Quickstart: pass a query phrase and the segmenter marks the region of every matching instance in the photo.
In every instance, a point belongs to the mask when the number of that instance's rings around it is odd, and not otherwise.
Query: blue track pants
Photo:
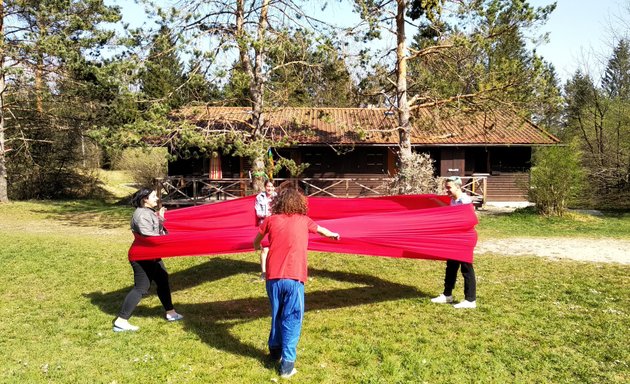
[[[302,323],[304,312],[304,284],[298,281],[289,279],[275,279],[266,281],[266,288],[271,307],[271,327],[268,344],[271,353],[281,351],[281,355],[283,362],[295,362],[297,346],[301,332]]]

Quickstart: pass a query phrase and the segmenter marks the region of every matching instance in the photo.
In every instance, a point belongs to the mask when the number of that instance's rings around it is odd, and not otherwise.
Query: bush
[[[405,159],[401,159],[401,164],[399,172],[395,175],[390,186],[390,194],[431,194],[437,192],[438,184],[438,179],[434,175],[434,160],[430,158],[429,154],[423,153],[412,153],[411,157]]]
[[[8,184],[8,191],[10,199],[16,200],[39,199],[62,199],[89,198],[97,196],[100,191],[98,179],[93,167],[100,158],[100,150],[93,144],[85,140],[74,131],[66,135],[52,127],[44,125],[46,136],[27,145],[20,144],[17,150],[10,152],[7,158]]]
[[[161,148],[134,148],[132,149],[126,149],[113,161],[112,168],[120,170],[125,170],[130,173],[135,183],[141,186],[148,186],[153,184],[154,179],[167,176],[167,153],[165,149]]]
[[[573,146],[561,147],[537,148],[533,155],[533,165],[531,171],[531,179],[529,195],[530,201],[534,202],[539,213],[551,216],[562,216],[565,212],[569,203],[576,198],[583,189],[584,178],[582,169],[579,164],[579,153]]]

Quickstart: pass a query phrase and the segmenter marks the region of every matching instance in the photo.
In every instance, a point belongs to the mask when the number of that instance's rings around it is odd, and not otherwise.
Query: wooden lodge
[[[297,181],[309,196],[329,196],[356,197],[389,194],[388,185],[397,168],[397,153],[398,136],[396,115],[389,110],[380,108],[283,108],[265,112],[266,128],[274,138],[290,137],[296,144],[290,147],[272,148],[273,156],[293,159],[298,164],[306,163],[310,164]],[[435,162],[435,175],[440,177],[461,176],[465,182],[465,189],[480,203],[503,202],[526,202],[529,185],[529,170],[533,147],[559,144],[558,139],[530,122],[512,113],[502,112],[468,114],[438,115],[422,110],[414,112],[411,138],[414,151],[427,152]],[[251,194],[250,164],[247,159],[215,152],[212,156],[190,159],[180,159],[169,163],[168,176],[161,184],[166,193],[165,204],[194,204]],[[251,115],[251,109],[240,107],[191,107],[181,111],[174,117],[186,120],[209,132],[219,129],[244,129]],[[273,179],[277,181],[286,179],[289,175],[283,171]]]

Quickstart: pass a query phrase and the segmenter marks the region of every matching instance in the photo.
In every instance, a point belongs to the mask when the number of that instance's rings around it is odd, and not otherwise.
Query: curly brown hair
[[[272,207],[271,207],[273,214],[299,214],[306,215],[308,211],[308,206],[306,197],[300,192],[294,184],[289,181],[284,181],[277,189],[277,194],[272,201]]]

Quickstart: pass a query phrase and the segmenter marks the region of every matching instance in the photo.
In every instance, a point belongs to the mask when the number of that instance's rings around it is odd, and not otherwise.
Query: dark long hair
[[[153,189],[144,187],[140,189],[134,194],[132,198],[131,203],[133,207],[138,208],[143,207],[143,203],[144,199],[148,197],[154,190]]]

